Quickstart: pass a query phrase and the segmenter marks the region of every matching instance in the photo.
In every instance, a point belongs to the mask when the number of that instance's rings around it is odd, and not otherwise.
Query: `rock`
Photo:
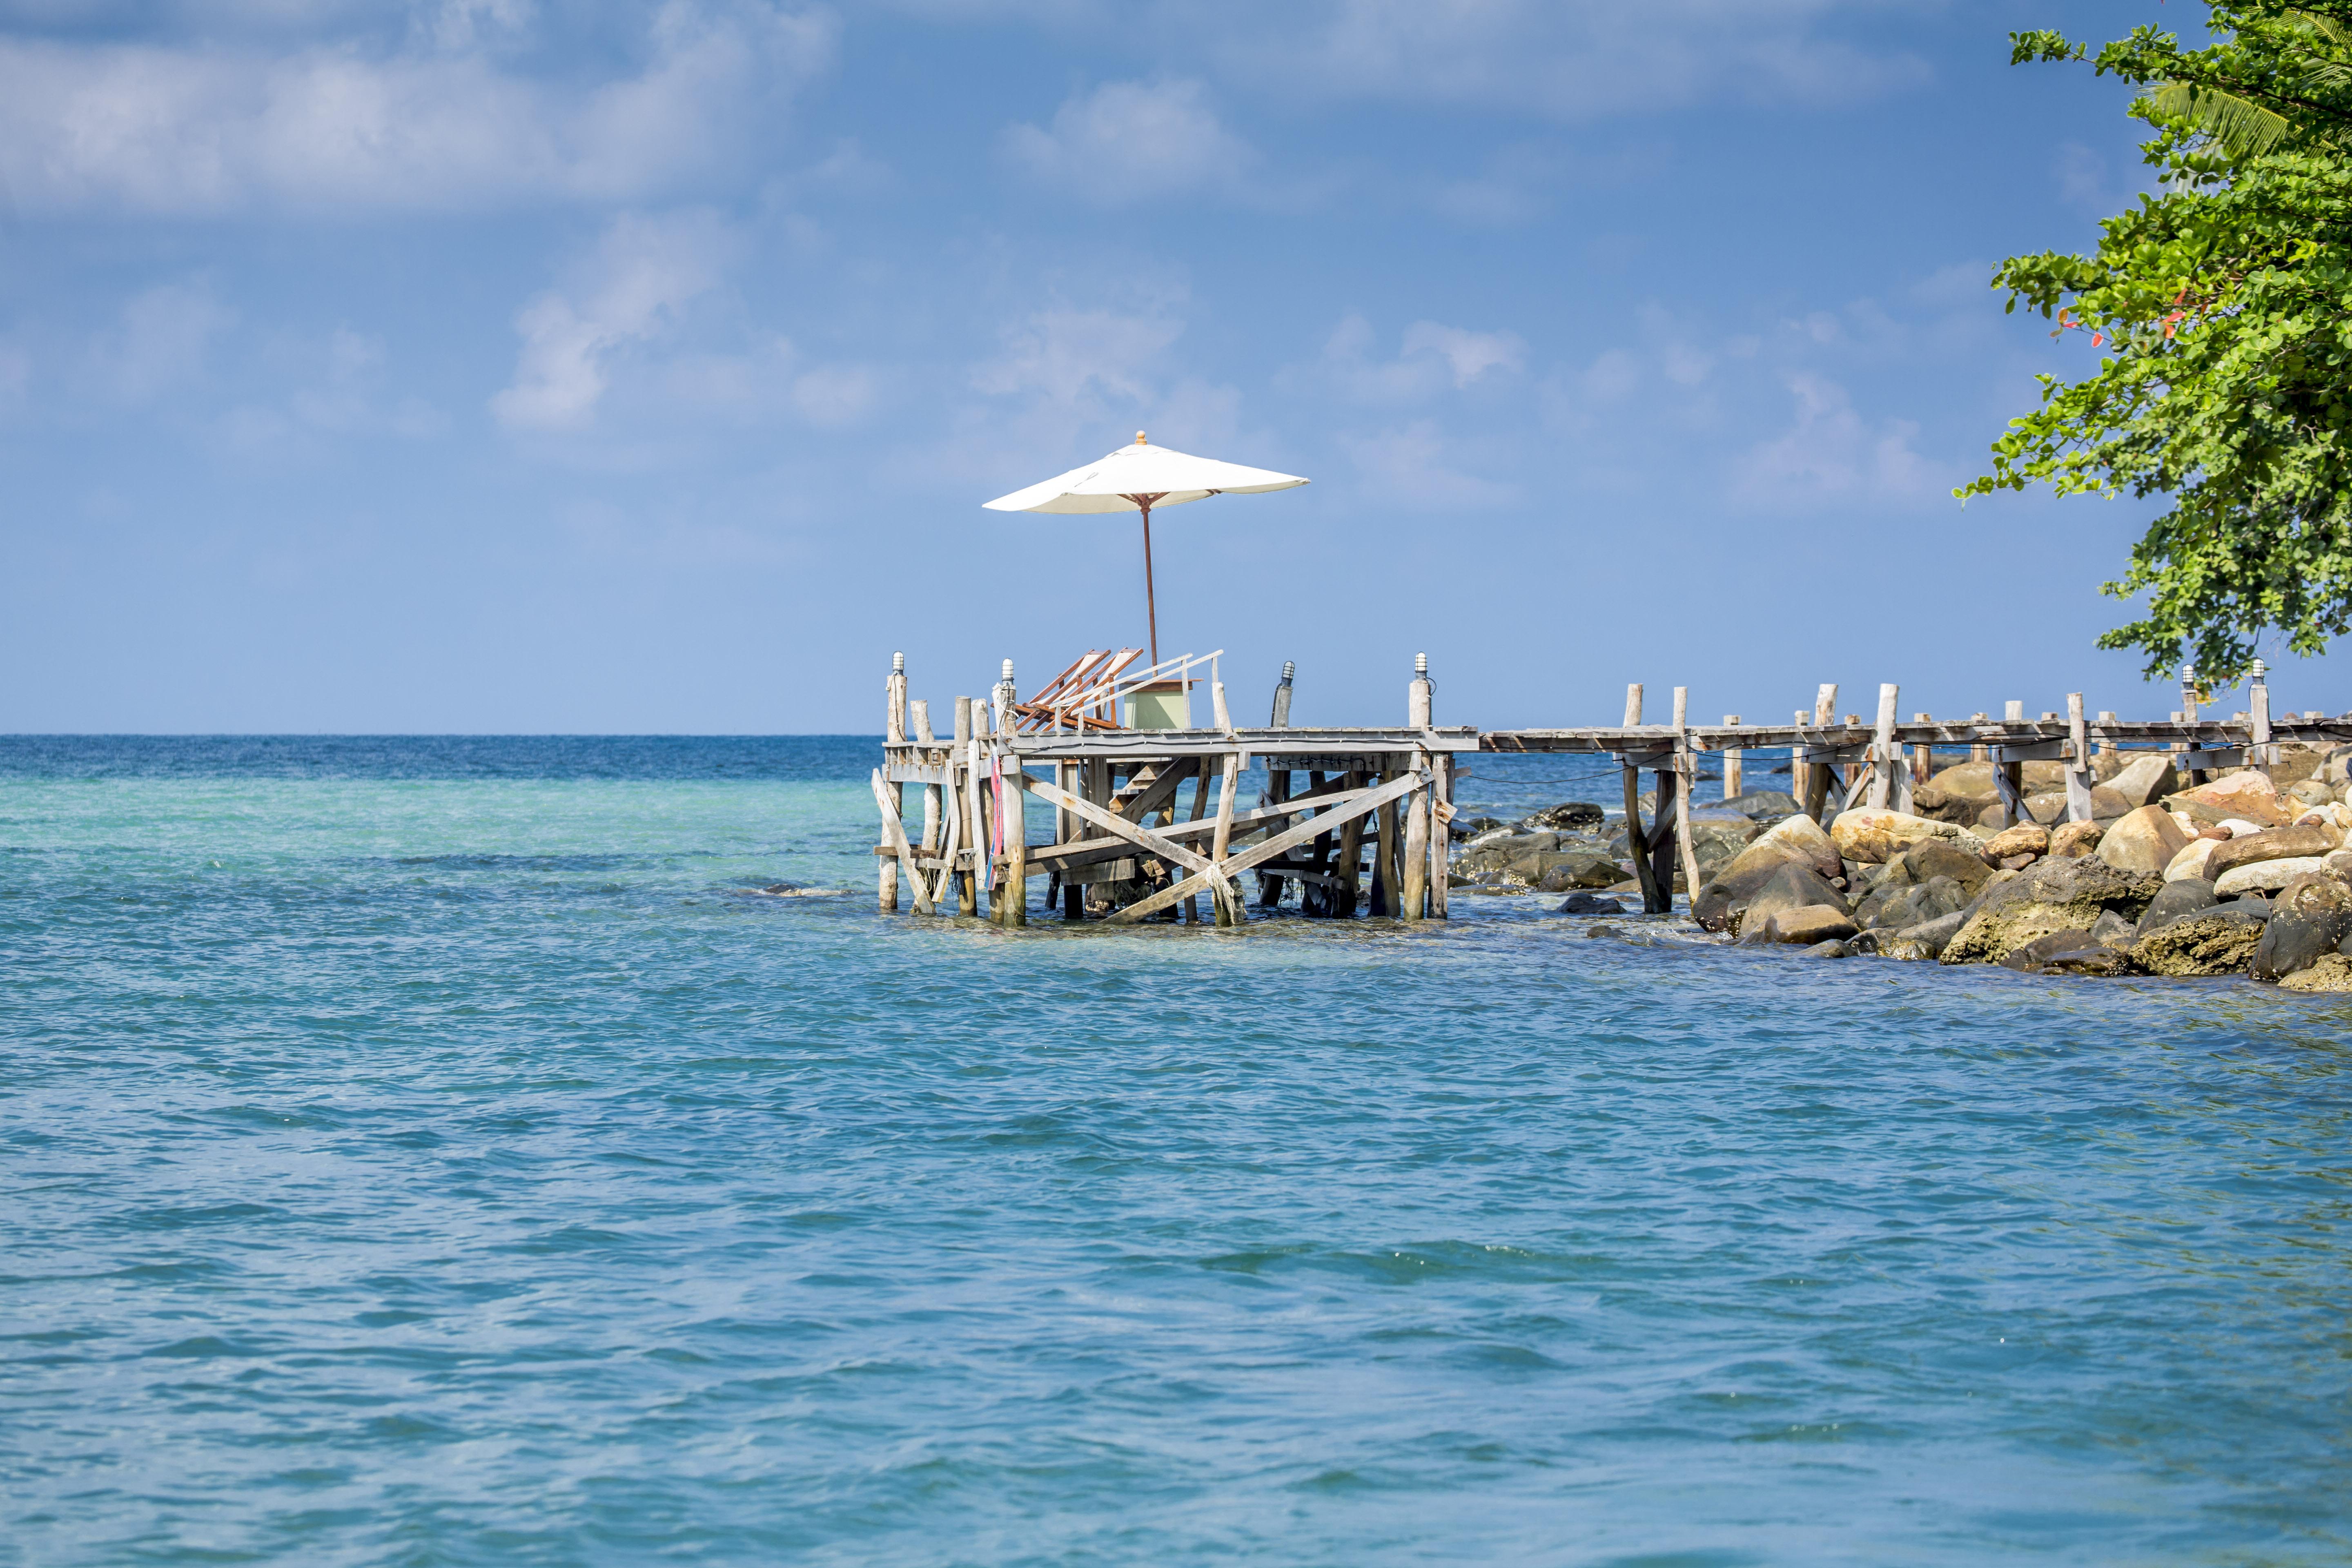
[[[2095,851],[2105,830],[2102,823],[2093,822],[2064,822],[2050,832],[2047,854],[2056,858],[2075,858],[2088,855]]]
[[[1917,813],[1953,822],[1975,822],[1984,807],[1997,801],[1998,792],[1990,763],[1968,763],[1939,770],[1914,791],[1914,808]]]
[[[2127,951],[2096,944],[2058,952],[2043,963],[2040,973],[2046,974],[2063,974],[2085,977],[2107,977],[2135,973],[2136,967]]]
[[[2020,855],[2039,856],[2046,852],[2052,839],[2048,828],[2038,823],[2026,823],[2001,830],[1986,840],[1982,853],[1990,862],[1997,863]]]
[[[2189,877],[2167,880],[2137,923],[2135,935],[2142,935],[2179,916],[2214,905],[2220,901],[2211,880]]]
[[[1598,804],[1572,801],[1559,804],[1535,813],[1524,819],[1523,826],[1530,830],[1589,830],[1600,826],[1605,819],[1604,808]]]
[[[1732,910],[1732,924],[1743,940],[1765,940],[1761,933],[1771,917],[1781,911],[1819,905],[1836,908],[1843,917],[1845,907],[1841,894],[1807,864],[1791,861],[1778,866],[1765,884],[1750,898]]]
[[[1602,939],[1618,937],[1622,934],[1618,929],[1605,924],[1589,927],[1585,934],[1588,939]]]
[[[2039,973],[2042,964],[2057,953],[2080,949],[2096,949],[2101,945],[2085,931],[2060,931],[2040,937],[2011,951],[1999,961],[2001,965],[2026,973]]]
[[[2334,953],[2352,930],[2352,889],[2326,874],[2307,874],[2290,881],[2272,901],[2272,912],[2249,969],[2256,980],[2277,981],[2310,966],[2324,953]]]
[[[2094,923],[2089,933],[2092,938],[2103,945],[2127,949],[2137,938],[2137,926],[2135,921],[2127,920],[2113,910],[2101,914]]]
[[[1886,809],[1859,808],[1840,813],[1830,825],[1830,837],[1843,857],[1849,860],[1875,864],[1890,860],[1916,843],[1931,838],[1954,838],[1959,831],[1958,825]]]
[[[2164,803],[2168,808],[2181,810],[2201,821],[2219,821],[2232,817],[2245,818],[2265,826],[2284,826],[2290,816],[2282,806],[2271,780],[2259,771],[2244,769],[2221,776],[2205,784],[2168,797]]]
[[[2188,843],[2167,866],[2164,874],[2167,880],[2188,879],[2211,880],[2207,869],[2208,863],[2224,840],[2200,837]]]
[[[2223,904],[2180,916],[2143,934],[2130,951],[2134,963],[2149,973],[2179,977],[2218,975],[2244,971],[2261,941],[2267,917]]]
[[[2352,992],[2352,960],[2337,952],[2322,955],[2307,967],[2285,977],[2281,983],[2282,989],[2308,993],[2336,993]]]
[[[2026,797],[2025,804],[2029,819],[2048,827],[2064,820],[2067,808],[2067,795],[2062,791],[2036,795]]]
[[[2322,857],[2339,847],[2322,827],[2314,826],[2282,827],[2233,837],[2216,846],[2206,864],[2206,874],[2219,880],[2235,867],[2293,858]]]
[[[1952,841],[1937,839],[1919,842],[1887,865],[1885,879],[1921,885],[1937,877],[1948,877],[1960,884],[1971,900],[1980,891],[1991,875],[1991,867],[1982,858],[1981,849],[1973,852]]]
[[[2217,894],[2225,900],[2249,893],[2265,893],[2282,889],[2297,878],[2308,874],[2326,874],[2326,866],[2323,857],[2310,856],[2262,861],[2235,868],[2214,879]]]
[[[1899,931],[1965,909],[1971,899],[1963,885],[1949,877],[1937,877],[1923,884],[1900,884],[1878,889],[1857,907],[1854,913],[1855,923],[1865,930]]]
[[[2323,858],[2324,866],[2328,873],[2348,882],[2352,882],[2352,850],[2338,850]]]
[[[1486,834],[1506,828],[1507,825],[1489,815],[1458,818],[1450,826],[1455,837],[1475,838]]]
[[[1778,910],[1767,918],[1759,939],[1764,942],[1810,945],[1839,941],[1855,934],[1856,929],[1841,906],[1832,903]]]
[[[1931,961],[1939,957],[1953,936],[1960,930],[1965,919],[1964,913],[1956,912],[1898,932],[1890,938],[1882,935],[1879,944],[1881,952],[1889,957],[1910,961]]]
[[[1801,956],[1819,958],[1843,958],[1851,955],[1852,950],[1846,942],[1833,939],[1824,941],[1804,949]]]
[[[2315,779],[2305,779],[2290,785],[2283,794],[2283,801],[2289,798],[2305,805],[2319,805],[2334,803],[2338,797],[2337,790]]]
[[[1622,879],[1622,872],[1616,861],[1599,855],[1580,853],[1543,853],[1515,863],[1509,869],[1523,876],[1538,891],[1562,892],[1576,889],[1601,889],[1612,886]],[[1533,862],[1535,868],[1531,875],[1520,868]]]
[[[1840,874],[1840,857],[1827,834],[1809,817],[1794,815],[1762,834],[1727,863],[1698,892],[1692,903],[1692,916],[1709,931],[1723,931],[1729,925],[1732,912],[1756,895],[1783,864],[1801,864],[1822,879]]]
[[[1998,862],[2000,868],[2011,871],[2022,870],[2042,857],[2029,852],[2003,858]]]
[[[2314,776],[2322,783],[2341,786],[2352,782],[2352,745],[2338,745],[2327,751],[2321,764]]]
[[[2338,847],[2343,844],[2347,834],[2352,832],[2352,808],[2331,801],[2297,815],[2293,826],[2316,826],[2332,837]]]
[[[2038,938],[2062,931],[2089,931],[2103,912],[2111,910],[2133,921],[2145,911],[2162,884],[2155,875],[2123,871],[2096,858],[2060,860],[2045,859],[2009,879],[1991,882],[1971,907],[1969,919],[1941,956],[1946,964],[1992,962]]]
[[[1721,803],[1724,807],[1754,818],[1768,818],[1775,821],[1797,814],[1801,808],[1792,795],[1773,791],[1750,791]]]
[[[2156,804],[2162,796],[2177,792],[2180,782],[2167,753],[2145,753],[2128,763],[2107,783],[2106,787],[2122,799],[2127,809]]]
[[[1565,914],[1592,915],[1597,914],[1617,914],[1625,912],[1623,904],[1617,899],[1598,896],[1592,893],[1580,891],[1571,895],[1559,905],[1555,912]]]
[[[2165,812],[2155,806],[2143,806],[2125,814],[2107,828],[2097,847],[2097,858],[2118,870],[2160,876],[2187,843],[2186,837]]]

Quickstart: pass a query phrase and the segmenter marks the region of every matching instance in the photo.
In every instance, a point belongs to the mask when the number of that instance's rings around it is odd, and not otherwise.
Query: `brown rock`
[[[2029,851],[2003,858],[1999,862],[2000,868],[2013,871],[2021,870],[2031,865],[2042,857]]]
[[[1806,945],[1840,941],[1856,934],[1856,928],[1843,909],[1832,905],[1812,905],[1776,911],[1767,921],[1760,938],[1763,942]]]
[[[2218,905],[2178,918],[2142,935],[2130,952],[2135,963],[2150,973],[2179,977],[2216,975],[2243,972],[2263,936],[2265,916]]]
[[[1777,868],[1769,879],[1750,898],[1729,910],[1726,923],[1733,927],[1743,941],[1759,941],[1772,916],[1784,910],[1819,905],[1845,909],[1841,892],[1805,864],[1789,861]]]
[[[2326,874],[2297,877],[2271,900],[2272,913],[2250,965],[2255,979],[2277,981],[2309,967],[2323,954],[2334,954],[2347,935],[2352,935],[2352,889]]]
[[[1986,842],[1983,854],[1990,863],[1999,864],[2017,856],[2038,856],[2048,851],[2051,841],[2050,830],[2038,823],[2026,823],[2000,831]]]
[[[2267,827],[2285,825],[2291,818],[2270,779],[2261,773],[2248,769],[2227,773],[2201,786],[2167,797],[2165,804],[2168,808],[2181,810],[2201,822],[2216,822],[2240,817]]]
[[[2156,875],[2124,872],[2093,857],[2075,859],[2044,859],[2027,869],[1990,884],[1941,957],[1945,963],[1990,963],[2038,938],[2063,931],[2090,931],[2101,914],[2111,910],[2125,919],[2137,921],[2162,886]]]
[[[2091,854],[2096,847],[2105,830],[2100,823],[2093,822],[2064,822],[2050,833],[2048,853],[2053,858],[2074,858]]]
[[[2166,812],[2155,806],[2142,806],[2126,814],[2106,829],[2096,848],[2097,858],[2122,871],[2161,875],[2189,840]]]
[[[2206,864],[2203,874],[2217,880],[2237,866],[2293,858],[2324,856],[2337,847],[2326,831],[2316,826],[2277,827],[2249,836],[2234,837],[2218,846]]]
[[[1913,884],[1925,884],[1938,876],[1949,877],[1961,885],[1971,900],[1979,892],[1990,876],[1990,867],[1977,854],[1969,852],[1949,840],[1928,840],[1914,846],[1889,866],[1888,880],[1899,878]]]
[[[1732,911],[1756,895],[1783,865],[1801,864],[1822,879],[1841,875],[1840,857],[1833,842],[1816,822],[1803,816],[1793,816],[1780,823],[1748,846],[1700,889],[1692,904],[1692,914],[1706,930],[1722,931],[1730,924]]]
[[[2280,984],[2284,990],[2309,993],[2352,993],[2352,961],[2338,952],[2320,955],[2310,966],[2284,977]]]
[[[1958,830],[1950,824],[1906,813],[1873,808],[1861,808],[1842,812],[1832,820],[1828,832],[1844,859],[1872,865],[1891,860],[1916,843],[1937,837],[1952,837]]]
[[[2125,803],[2126,809],[2155,804],[2164,796],[2178,790],[2179,782],[2168,753],[2156,752],[2144,754],[2127,763],[2106,784]]]

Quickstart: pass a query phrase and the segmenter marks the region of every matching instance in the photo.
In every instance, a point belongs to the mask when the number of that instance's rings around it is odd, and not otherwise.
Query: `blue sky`
[[[1002,516],[979,505],[1132,437],[1312,477],[1308,489],[1172,509],[1156,525],[1162,650],[1224,648],[1227,685],[1255,711],[1284,658],[1298,661],[1301,722],[1401,720],[1412,653],[1431,653],[1443,721],[1613,722],[1626,680],[1692,687],[1696,712],[1779,719],[1832,679],[1857,712],[1898,680],[1906,711],[2090,705],[2157,714],[2172,700],[2090,642],[2123,608],[2097,595],[2151,508],[2137,501],[1949,499],[2044,370],[2082,371],[2088,350],[2000,309],[1989,268],[2011,251],[2083,246],[2141,179],[2121,89],[2080,69],[2007,66],[2007,30],[2050,24],[2105,38],[2143,18],[2186,26],[2200,7],[1998,0],[910,0],[878,4],[0,0],[1,275],[0,729],[15,731],[868,731],[893,648],[933,699],[983,689],[1005,656],[1030,686],[1086,647],[1141,640],[1141,563],[1133,520]],[[2352,706],[2320,664],[2289,663],[2273,679],[2281,708]]]

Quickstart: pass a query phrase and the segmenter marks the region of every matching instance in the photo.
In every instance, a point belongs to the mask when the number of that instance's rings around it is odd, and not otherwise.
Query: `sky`
[[[1439,721],[1492,726],[1614,723],[1627,682],[1689,687],[1694,715],[1778,721],[1837,680],[1841,709],[1867,714],[1891,680],[1906,713],[2089,707],[2156,717],[2178,698],[2092,641],[2128,610],[2102,595],[2157,501],[1951,497],[2046,373],[2084,374],[2092,351],[2002,307],[1990,271],[2007,254],[2083,247],[2143,183],[2124,89],[2079,68],[2009,66],[2007,32],[2043,25],[2105,39],[2142,20],[2188,26],[2202,7],[2128,0],[883,0],[833,5],[742,0],[0,0],[0,731],[875,733],[892,651],[933,704],[987,689],[1006,657],[1027,690],[1087,648],[1143,642],[1142,554],[1135,519],[995,514],[980,504],[1133,439],[1310,477],[1307,488],[1163,510],[1153,527],[1162,653],[1211,651],[1244,721],[1295,659],[1297,723],[1402,722],[1414,653],[1430,655]],[[2326,661],[2280,660],[2276,708],[2352,708]]]

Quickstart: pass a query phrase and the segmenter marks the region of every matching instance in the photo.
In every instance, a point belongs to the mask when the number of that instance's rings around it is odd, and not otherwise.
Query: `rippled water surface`
[[[2233,983],[2089,982],[1595,939],[1541,899],[1459,898],[1450,924],[1257,922],[1244,930],[996,928],[874,911],[870,741],[52,741],[0,739],[0,1563],[2339,1563],[2352,1558],[2346,1004]],[[1603,788],[1555,760],[1480,759],[1465,797],[1507,812]],[[850,895],[782,899],[745,891],[782,879]]]

